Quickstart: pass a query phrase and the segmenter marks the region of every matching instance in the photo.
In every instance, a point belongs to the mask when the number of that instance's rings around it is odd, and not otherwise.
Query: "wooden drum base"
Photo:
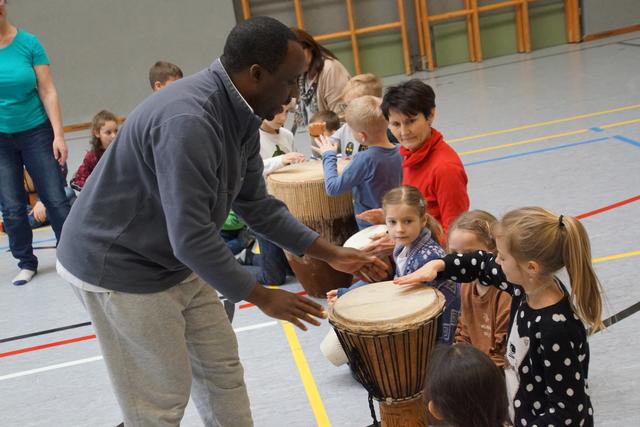
[[[380,402],[380,416],[383,427],[427,427],[426,409],[422,395],[412,400],[400,401]]]
[[[326,298],[326,293],[331,290],[341,287],[346,287],[350,286],[352,279],[352,275],[335,270],[325,262],[307,256],[299,257],[288,252],[284,252],[288,261],[296,277],[306,291],[311,296],[319,298]]]

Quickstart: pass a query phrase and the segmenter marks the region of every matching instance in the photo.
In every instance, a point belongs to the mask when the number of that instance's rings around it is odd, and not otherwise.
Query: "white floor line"
[[[52,370],[54,370],[102,360],[103,356],[95,356],[93,357],[76,360],[34,369],[18,372],[11,374],[0,376],[0,381],[31,375]],[[271,321],[233,329],[236,333],[278,325],[278,321]]]
[[[19,377],[31,375],[47,371],[68,367],[97,361],[104,358],[101,356],[96,356],[94,357],[86,358],[54,365],[47,366],[40,368],[23,371],[7,375],[0,376],[0,381],[6,380]]]

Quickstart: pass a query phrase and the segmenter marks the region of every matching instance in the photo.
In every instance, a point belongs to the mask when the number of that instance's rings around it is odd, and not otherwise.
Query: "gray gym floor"
[[[640,289],[636,282],[640,249],[640,199],[640,33],[587,43],[571,45],[440,69],[433,73],[415,74],[435,87],[437,106],[436,127],[460,154],[467,168],[471,205],[501,215],[511,208],[527,205],[542,205],[557,213],[572,215],[592,213],[583,219],[591,237],[596,268],[606,291],[605,319],[639,303]],[[122,420],[90,325],[21,338],[15,337],[88,322],[87,316],[67,285],[56,275],[52,233],[48,227],[33,234],[41,265],[39,273],[27,286],[15,287],[10,284],[17,265],[7,250],[7,237],[0,237],[0,427],[51,426],[113,427]],[[365,392],[351,377],[347,367],[335,368],[319,353],[319,344],[330,326],[326,323],[308,332],[285,333],[290,326],[269,318],[254,307],[239,307],[234,319],[256,426],[364,426],[371,423]],[[640,314],[622,315],[618,323],[591,338],[590,383],[597,426],[640,426],[640,392],[635,388],[640,378]],[[71,172],[75,170],[87,148],[86,135],[69,135]],[[189,404],[183,426],[201,425],[194,407]],[[386,79],[386,85],[405,80],[406,75]],[[297,135],[298,148],[304,145],[309,136]],[[284,286],[290,291],[302,290],[296,282]]]

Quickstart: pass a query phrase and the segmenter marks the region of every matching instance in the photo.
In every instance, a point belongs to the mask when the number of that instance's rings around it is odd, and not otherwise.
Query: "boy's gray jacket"
[[[235,259],[218,233],[231,208],[256,232],[294,253],[303,253],[319,235],[291,217],[285,205],[267,194],[262,174],[263,162],[259,154],[259,131],[260,121],[236,89],[218,59],[208,68],[172,84],[149,97],[131,113],[90,177],[67,218],[57,252],[58,261],[73,275],[85,282],[112,290],[134,293],[152,293],[174,286],[194,272],[233,301],[244,299],[254,288],[256,281]]]

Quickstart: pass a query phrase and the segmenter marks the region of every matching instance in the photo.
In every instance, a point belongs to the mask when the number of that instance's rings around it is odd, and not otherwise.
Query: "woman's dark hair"
[[[336,55],[330,50],[316,42],[313,37],[302,29],[292,27],[291,30],[297,37],[304,49],[309,49],[311,52],[312,58],[308,73],[313,76],[318,75],[322,71],[325,59],[329,58],[337,60]]]
[[[381,108],[386,119],[389,120],[389,111],[394,110],[399,112],[408,116],[414,116],[419,113],[423,113],[424,117],[428,118],[435,107],[435,93],[431,86],[417,79],[413,79],[388,88],[383,98]]]
[[[508,420],[508,401],[504,374],[486,354],[466,343],[460,343],[450,346],[439,345],[433,352],[429,364],[429,369],[425,391],[427,398],[432,401],[438,411],[445,421],[455,427],[502,427]]]
[[[298,41],[296,35],[286,26],[276,19],[264,16],[259,16],[241,22],[232,29],[226,40],[221,60],[228,71],[236,72],[249,68],[256,63],[272,73],[284,62],[287,54],[289,41]]]

